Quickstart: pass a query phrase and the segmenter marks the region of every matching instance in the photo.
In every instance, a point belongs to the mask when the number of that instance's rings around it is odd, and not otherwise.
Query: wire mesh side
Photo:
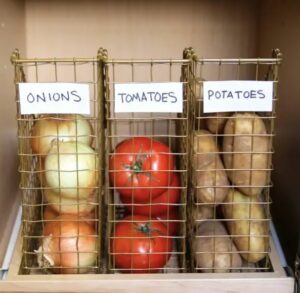
[[[109,258],[108,263],[108,271],[112,273],[171,272],[181,272],[186,270],[185,256],[186,250],[185,244],[186,236],[186,208],[188,168],[188,127],[189,123],[187,98],[183,102],[183,113],[179,115],[168,113],[147,113],[147,108],[144,113],[115,113],[114,87],[115,83],[150,82],[160,82],[181,81],[181,68],[189,66],[189,62],[185,60],[108,60],[106,67],[106,109],[107,131],[106,180],[106,201],[108,208],[107,250]],[[134,158],[151,156],[157,151],[158,156],[168,158],[163,171],[168,174],[167,181],[158,187],[149,188],[153,183],[149,183],[143,187],[147,196],[142,192],[139,186],[131,186],[133,174],[128,180],[130,185],[122,187],[116,185],[117,176],[121,176],[124,171],[113,169],[112,164],[120,145],[128,143],[127,150],[122,149],[118,154],[120,158],[131,154]],[[156,241],[162,244],[163,249],[156,251],[147,249],[143,255],[133,246],[141,240],[147,246]],[[132,230],[140,229],[142,225],[147,226],[152,232],[136,235]],[[128,228],[127,234],[118,234],[123,226]],[[148,176],[154,180],[156,174],[150,170]],[[123,249],[118,246],[123,238],[123,247],[129,245],[128,249]],[[139,196],[144,196],[147,198],[139,201]],[[184,77],[182,81],[186,84],[188,79]],[[163,262],[155,262],[159,257]],[[175,168],[172,164],[171,160],[175,161]],[[162,150],[156,149],[159,144]],[[160,189],[158,197],[157,189]],[[160,229],[164,230],[156,233]]]
[[[271,58],[239,59],[204,59],[198,58],[191,49],[188,53],[193,55],[193,96],[191,108],[191,129],[191,177],[192,199],[190,203],[190,242],[192,268],[194,272],[231,272],[268,271],[272,270],[269,255],[270,250],[269,239],[270,204],[271,200],[270,196],[271,180],[273,145],[273,138],[275,134],[275,126],[277,99],[278,75],[278,69],[281,62],[281,54],[275,55]],[[203,112],[203,83],[207,80],[272,80],[274,85],[273,108],[272,112],[237,112],[231,113],[227,112],[207,114]]]
[[[20,274],[61,273],[86,273],[99,272],[101,266],[100,259],[101,241],[100,237],[101,199],[102,188],[98,183],[103,171],[101,158],[103,151],[100,141],[100,136],[103,130],[99,115],[97,58],[83,60],[79,58],[61,59],[53,58],[45,60],[37,58],[31,59],[21,59],[17,51],[12,58],[15,69],[16,101],[17,109],[19,170],[21,178],[20,187],[22,194],[22,226],[23,245],[22,252],[23,258]],[[40,115],[21,115],[18,87],[19,82],[51,83],[62,82],[85,83],[89,85],[90,95],[91,115],[66,115],[62,114]],[[82,182],[83,174],[89,174],[90,182],[89,186]]]

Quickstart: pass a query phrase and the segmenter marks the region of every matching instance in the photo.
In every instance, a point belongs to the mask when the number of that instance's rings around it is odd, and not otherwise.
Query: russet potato
[[[224,153],[223,155],[224,163],[229,179],[235,187],[243,193],[249,196],[258,196],[266,185],[268,180],[268,176],[270,171],[269,160],[269,155],[270,148],[269,143],[269,139],[264,122],[259,116],[253,113],[238,113],[230,117],[227,121],[224,130],[223,149]]]
[[[222,202],[225,198],[227,194],[229,186],[229,182],[222,162],[219,153],[217,144],[213,135],[205,130],[194,131],[193,146],[193,158],[192,162],[193,166],[193,176],[196,187],[195,193],[197,201],[198,202],[216,205]]]
[[[235,246],[232,242],[223,224],[219,221],[214,220],[205,222],[200,226],[198,228],[196,236],[193,241],[193,250],[194,260],[197,268],[204,272],[212,272],[223,273],[233,271],[239,269],[242,265],[242,260]]]
[[[236,190],[232,189],[229,192],[222,207],[224,216],[227,220],[226,223],[230,234],[238,250],[241,251],[241,256],[247,261],[251,263],[255,263],[262,259],[267,255],[269,242],[268,229],[268,223],[265,214],[264,205],[254,198],[249,197]]]

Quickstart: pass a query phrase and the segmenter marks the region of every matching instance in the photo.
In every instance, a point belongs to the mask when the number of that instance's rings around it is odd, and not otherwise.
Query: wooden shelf
[[[19,271],[21,263],[21,235],[19,235],[14,254],[8,274],[7,279],[0,282],[0,291],[9,292],[106,292],[110,293],[117,292],[155,292],[156,290],[161,293],[168,292],[178,293],[184,291],[185,293],[194,292],[204,292],[215,293],[225,292],[236,293],[240,292],[247,293],[253,292],[276,293],[291,293],[294,289],[294,278],[288,277],[282,267],[273,241],[271,241],[271,251],[270,258],[274,271],[263,273],[230,273],[224,274],[202,273],[164,274],[97,274],[75,275],[20,275]]]

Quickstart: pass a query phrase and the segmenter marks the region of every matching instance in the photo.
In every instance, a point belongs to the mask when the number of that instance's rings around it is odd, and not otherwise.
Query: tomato
[[[167,229],[165,225],[158,221],[149,220],[148,217],[140,216],[128,216],[116,224],[111,240],[110,246],[110,250],[114,267],[120,269],[121,272],[134,273],[153,273],[158,271],[165,266],[171,255],[172,249],[172,239],[167,236]]]
[[[147,203],[141,203],[137,200],[135,201],[121,194],[120,195],[121,201],[125,204],[125,208],[132,214],[137,215],[143,215],[151,217],[169,213],[168,211],[176,207],[176,203],[178,203],[180,199],[181,192],[180,187],[180,182],[178,174],[174,173],[173,179],[169,188],[160,195],[150,200],[151,204]]]
[[[110,158],[109,167],[110,180],[112,184],[122,196],[142,202],[149,202],[150,198],[155,198],[167,189],[171,182],[174,172],[174,159],[168,146],[158,141],[144,137],[135,137],[130,139],[125,140],[118,144]]]
[[[178,231],[180,223],[179,220],[180,219],[179,216],[178,209],[176,208],[171,208],[168,214],[163,214],[159,216],[158,216],[155,218],[159,220],[167,227],[167,231],[168,235],[173,236],[179,235],[178,234],[179,231]]]

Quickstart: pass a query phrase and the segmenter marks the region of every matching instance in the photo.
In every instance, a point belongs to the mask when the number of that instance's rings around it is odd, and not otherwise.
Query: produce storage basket
[[[171,273],[187,271],[186,254],[186,210],[188,182],[189,121],[189,100],[190,90],[189,83],[191,70],[190,66],[191,62],[187,59],[174,59],[122,60],[108,59],[105,63],[105,103],[107,130],[106,134],[107,140],[107,151],[105,161],[106,178],[105,183],[107,213],[107,230],[106,234],[108,258],[108,273],[133,273],[150,272]],[[142,112],[136,113],[132,112],[126,113],[115,112],[115,85],[121,83],[135,84],[140,83],[163,83],[165,82],[182,82],[185,90],[182,113],[149,113],[146,107]],[[159,154],[169,155],[175,159],[175,167],[167,166],[163,168],[165,172],[170,172],[167,184],[163,183],[161,187],[165,190],[165,200],[154,196],[155,186],[151,192],[148,199],[140,202],[139,198],[134,196],[140,187],[132,185],[123,188],[116,184],[117,177],[125,171],[112,167],[111,161],[113,157],[117,160],[119,155],[124,156],[130,153],[135,159],[151,156],[156,150],[157,141],[167,146],[169,150],[157,150]],[[135,259],[139,253],[134,247],[134,236],[129,232],[122,236],[115,231],[126,222],[130,228],[139,226],[140,222],[134,218],[128,218],[129,214],[135,215],[140,213],[145,217],[150,229],[155,230],[155,223],[163,222],[167,229],[167,235],[163,234],[154,237],[154,242],[160,239],[171,241],[172,245],[172,256],[169,250],[158,252],[150,248],[144,252],[144,267]],[[151,233],[138,236],[149,245],[153,238]],[[126,240],[130,248],[123,250],[117,247],[117,241],[122,245],[122,239]],[[128,149],[122,149],[116,156],[117,149],[123,141],[128,141]],[[171,177],[173,172],[179,179],[179,183],[172,186]],[[153,259],[158,255],[166,260],[159,266]],[[140,138],[150,142],[150,147],[147,153]],[[125,188],[127,192],[127,201],[121,196]],[[178,194],[180,199],[172,200],[174,192]],[[165,210],[157,216],[157,207]],[[149,171],[148,176],[155,179],[155,175]],[[130,181],[138,175],[131,175]],[[140,149],[132,150],[139,144]],[[126,259],[127,263],[121,263]],[[143,186],[146,191],[147,186]]]
[[[21,274],[49,273],[54,271],[58,273],[93,273],[101,271],[101,213],[103,194],[103,130],[102,75],[101,69],[102,51],[94,58],[22,58],[17,50],[13,54],[11,59],[15,69],[15,74],[18,138],[18,147],[20,182],[20,186],[22,197],[22,262],[20,270]],[[46,83],[82,83],[87,84],[90,92],[90,115],[35,114],[25,115],[21,114],[20,106],[19,83]],[[80,181],[82,174],[88,174],[92,178],[88,187]],[[51,173],[59,183],[55,189],[49,182]],[[47,158],[53,158],[55,164],[45,168]],[[63,183],[67,177],[67,182],[76,179],[71,187]],[[43,144],[47,140],[51,141],[48,149],[42,148]],[[94,260],[83,264],[85,256],[89,257]],[[92,243],[88,248],[82,243],[88,240]],[[66,192],[72,192],[72,197],[64,197]],[[45,235],[47,228],[55,232]],[[73,258],[71,263],[63,260],[69,257]],[[43,132],[46,123],[51,128]],[[69,232],[64,232],[69,222],[70,227]],[[65,240],[70,240],[70,247],[66,246]],[[68,216],[55,217],[67,212]],[[69,145],[69,150],[65,149],[62,145]],[[72,167],[65,164],[68,159]],[[89,166],[84,162],[90,160]],[[48,239],[51,244],[46,245]]]
[[[203,252],[193,249],[193,240],[207,237],[198,235],[194,223],[201,223],[208,219],[199,216],[193,212],[196,208],[212,206],[196,201],[197,189],[196,174],[202,170],[194,165],[200,152],[193,152],[194,138],[193,134],[207,117],[202,113],[201,78],[216,79],[216,71],[211,71],[211,67],[221,68],[219,78],[226,78],[222,72],[223,68],[232,67],[231,72],[241,72],[229,78],[244,78],[243,68],[255,67],[247,72],[247,78],[261,78],[262,69],[266,69],[268,79],[275,81],[274,104],[277,96],[276,88],[278,69],[281,59],[279,55],[269,59],[222,59],[212,60],[197,58],[192,49],[185,49],[182,59],[117,60],[108,58],[106,50],[100,49],[96,58],[45,58],[23,59],[16,51],[12,57],[15,73],[20,172],[20,183],[23,213],[22,222],[23,229],[18,238],[7,277],[3,284],[6,291],[21,291],[62,292],[85,291],[98,292],[100,287],[103,291],[151,291],[158,290],[180,292],[184,288],[190,292],[202,290],[209,292],[222,291],[251,292],[259,287],[268,292],[290,292],[293,285],[293,278],[287,276],[278,254],[280,249],[270,238],[270,248],[266,249],[267,257],[256,265],[244,264],[240,267],[226,267],[231,273],[212,274],[207,272],[218,271],[213,265],[209,267],[200,266],[194,259]],[[98,247],[94,250],[97,261],[87,269],[88,274],[67,275],[63,273],[82,273],[81,267],[74,266],[71,271],[62,271],[62,266],[57,267],[58,274],[53,275],[53,268],[46,263],[38,264],[38,256],[46,253],[38,248],[44,238],[42,232],[50,222],[57,222],[58,227],[66,221],[46,220],[44,216],[44,209],[50,205],[45,199],[45,190],[46,170],[41,159],[42,155],[34,151],[31,142],[34,136],[34,128],[37,123],[46,119],[37,115],[20,115],[19,84],[26,82],[72,82],[89,84],[91,94],[92,114],[81,119],[89,121],[93,128],[93,147],[96,152],[99,180],[95,188],[97,200],[89,203],[97,208],[97,217],[87,219],[97,225],[97,230],[93,236],[97,237]],[[152,200],[145,203],[136,202],[133,197],[125,203],[113,179],[119,171],[111,168],[111,162],[121,142],[128,140],[137,141],[139,137],[150,141],[150,153],[154,151],[154,144],[158,141],[170,148],[163,154],[168,154],[175,158],[175,166],[168,166],[165,171],[178,175],[179,184],[172,187],[169,179],[164,187],[168,190],[162,203]],[[119,113],[115,113],[115,85],[121,83],[130,83],[171,82],[183,82],[183,113],[177,113]],[[173,243],[171,250],[151,254],[163,256],[167,262],[154,268],[151,263],[151,256],[146,257],[146,267],[138,269],[132,260],[137,254],[134,250],[123,252],[114,250],[113,240],[134,239],[129,235],[115,235],[117,228],[127,218],[128,227],[141,228],[139,222],[128,215],[142,208],[146,211],[147,227],[158,233],[151,238],[151,231],[146,229],[146,236],[142,237],[143,241],[167,239]],[[262,222],[270,223],[269,206],[269,187],[266,183],[259,204],[264,207],[265,217]],[[223,219],[221,208],[226,205],[222,202],[218,207],[213,207],[210,223],[232,221],[237,219]],[[275,108],[273,113],[266,117],[269,137],[274,137]],[[166,217],[149,217],[154,209],[164,206]],[[117,263],[117,256],[130,257],[130,265],[124,268]],[[171,202],[171,190],[181,195]],[[215,141],[226,136],[219,133],[212,136]],[[136,154],[143,158],[145,151],[141,147]],[[155,228],[155,223],[163,224],[165,228],[158,232],[162,226]],[[170,213],[174,208],[178,212],[175,218]],[[61,209],[67,208],[64,203],[59,201]],[[126,273],[150,273],[151,274],[131,275]],[[62,120],[62,116],[54,115],[55,120]],[[214,246],[210,254],[216,254]],[[170,233],[175,225],[175,233]],[[227,206],[235,206],[232,202]]]
[[[191,253],[191,263],[193,272],[260,272],[271,271],[272,267],[269,257],[270,252],[269,227],[271,218],[270,211],[270,190],[272,186],[271,180],[273,145],[275,130],[276,109],[278,96],[278,74],[281,58],[280,50],[274,50],[272,58],[232,59],[212,59],[200,58],[195,54],[194,49],[185,49],[185,58],[193,58],[192,73],[193,71],[191,110],[190,184],[191,189],[188,213],[189,225],[189,245]],[[236,112],[204,113],[203,82],[208,81],[222,81],[235,80],[273,81],[272,112]]]

